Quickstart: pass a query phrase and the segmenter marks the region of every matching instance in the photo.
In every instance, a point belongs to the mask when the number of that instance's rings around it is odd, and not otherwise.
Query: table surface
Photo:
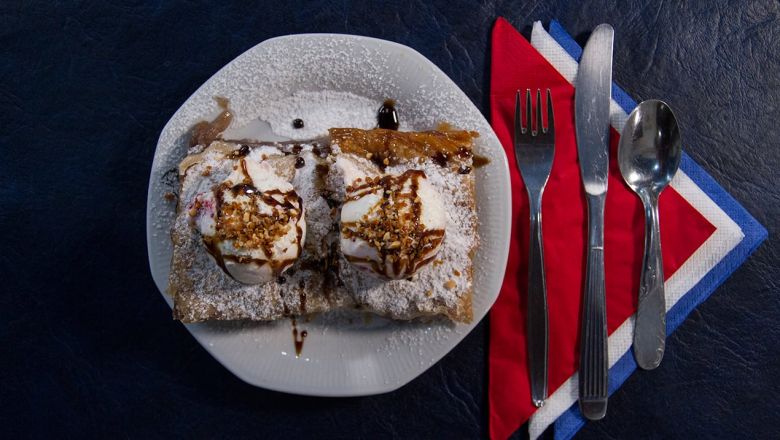
[[[557,19],[580,40],[597,24],[610,21],[616,31],[614,78],[636,99],[655,97],[670,102],[681,122],[687,152],[770,230],[770,239],[669,338],[664,362],[656,371],[635,373],[611,399],[608,418],[584,427],[580,438],[673,437],[779,437],[780,307],[777,232],[780,225],[780,194],[773,178],[780,168],[777,118],[780,99],[780,8],[775,1],[688,2],[683,8],[661,1],[491,1],[481,5],[462,0],[375,3],[347,1],[315,1],[302,5],[281,1],[242,7],[196,2],[4,2],[0,9],[0,147],[0,224],[4,245],[0,269],[4,281],[0,301],[0,422],[11,439],[19,434],[101,437],[225,436],[234,438],[276,436],[473,438],[487,435],[487,326],[483,321],[456,349],[417,379],[396,392],[375,397],[331,399],[292,396],[251,387],[238,380],[207,354],[178,322],[173,321],[149,274],[145,241],[145,204],[148,176],[159,132],[178,106],[212,74],[243,51],[268,38],[291,33],[332,32],[366,35],[395,41],[415,48],[444,70],[486,115],[488,111],[490,30],[498,15],[527,31],[533,20]]]

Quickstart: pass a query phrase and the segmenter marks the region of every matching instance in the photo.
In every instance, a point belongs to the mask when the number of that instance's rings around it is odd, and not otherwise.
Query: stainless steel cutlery
[[[583,300],[580,339],[579,388],[579,405],[584,416],[591,420],[602,419],[606,413],[608,390],[608,356],[604,264],[604,215],[609,164],[609,111],[612,81],[612,59],[614,32],[610,25],[602,24],[595,28],[584,49],[576,78],[575,93],[575,117],[577,148],[582,180],[588,205],[588,224],[587,261]]]
[[[555,148],[554,118],[551,91],[547,89],[546,98],[547,128],[543,127],[541,90],[536,90],[536,118],[533,124],[532,95],[530,89],[525,92],[526,123],[523,127],[521,112],[521,92],[517,91],[516,95],[514,121],[514,149],[517,166],[522,176],[529,197],[530,227],[527,302],[527,350],[532,400],[535,407],[541,407],[547,397],[548,345],[548,314],[543,253],[542,218],[542,200],[543,192],[552,168]]]
[[[621,135],[618,153],[618,163],[624,180],[637,194],[643,202],[645,214],[645,228],[644,253],[640,281],[637,312],[634,331],[633,346],[636,362],[642,369],[654,369],[661,363],[665,348],[666,326],[665,321],[666,311],[663,264],[661,251],[658,200],[662,190],[671,182],[679,167],[681,156],[681,144],[679,128],[675,117],[668,105],[660,100],[648,100],[639,104],[631,113]]]
[[[599,420],[605,416],[608,402],[608,347],[604,255],[604,217],[608,185],[611,93],[614,29],[603,23],[595,28],[584,48],[575,81],[574,117],[578,160],[587,205],[588,233],[586,252],[586,269],[581,310],[579,377],[579,406],[586,419]],[[642,266],[634,340],[635,357],[640,368],[651,369],[659,366],[665,349],[665,305],[658,211],[658,199],[661,192],[671,181],[679,166],[681,155],[679,128],[671,109],[662,101],[650,100],[640,104],[629,116],[620,140],[618,160],[623,179],[639,196],[645,207],[645,251]],[[521,91],[516,92],[514,122],[514,149],[516,161],[526,187],[529,199],[530,225],[527,301],[527,352],[532,402],[540,408],[548,395],[548,313],[542,231],[542,198],[552,167],[555,151],[554,122],[551,93],[548,88],[546,95],[547,129],[543,123],[542,91],[536,90],[536,104],[532,105],[531,90],[525,92],[525,125],[523,124]]]

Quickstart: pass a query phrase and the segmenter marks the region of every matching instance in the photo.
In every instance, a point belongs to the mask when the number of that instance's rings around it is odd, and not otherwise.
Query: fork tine
[[[537,89],[536,98],[536,134],[542,134],[547,132],[543,129],[542,113],[542,102],[540,89]]]
[[[520,138],[523,133],[521,113],[520,98],[521,94],[520,90],[517,90],[516,95],[515,105],[514,122],[514,141],[516,144],[520,142]]]
[[[526,129],[530,135],[533,135],[532,126],[532,111],[531,94],[530,89],[526,89],[526,119],[527,125]]]
[[[554,116],[552,99],[551,95],[551,91],[548,87],[547,92],[547,132],[554,133]]]

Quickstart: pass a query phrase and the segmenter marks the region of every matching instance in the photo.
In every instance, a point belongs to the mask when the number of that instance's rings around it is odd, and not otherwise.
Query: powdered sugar
[[[259,109],[258,117],[270,123],[273,130],[276,134],[298,140],[311,139],[327,136],[329,128],[345,126],[368,129],[376,126],[376,112],[379,107],[376,101],[347,92],[329,91],[321,91],[315,92],[299,91],[290,96],[284,97]],[[304,126],[298,129],[294,128],[292,121],[296,118],[303,120]]]
[[[310,144],[303,144],[300,156],[303,160],[303,167],[297,169],[293,181],[294,188],[302,198],[306,213],[306,219],[308,235],[304,245],[309,250],[320,256],[328,255],[326,236],[332,228],[333,216],[325,198],[322,197],[322,190],[318,186],[319,175],[317,169],[318,164],[324,165],[323,160],[315,155]]]

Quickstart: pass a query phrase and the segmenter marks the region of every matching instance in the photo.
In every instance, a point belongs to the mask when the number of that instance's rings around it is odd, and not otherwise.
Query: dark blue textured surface
[[[626,2],[502,1],[477,4],[469,1],[376,3],[324,1],[302,4],[271,2],[245,7],[186,2],[24,2],[0,3],[0,224],[4,246],[0,259],[0,418],[5,436],[130,437],[197,436],[251,437],[278,436],[475,438],[486,434],[486,330],[483,323],[441,362],[398,392],[376,397],[344,399],[301,398],[246,386],[216,363],[171,316],[152,283],[146,261],[144,213],[147,180],[158,133],[177,107],[209,76],[244,50],[269,37],[300,32],[341,32],[374,36],[410,45],[438,65],[487,113],[489,31],[496,16],[502,15],[522,29],[536,19],[557,19],[578,38],[603,20],[616,27],[615,78],[634,98],[662,97],[680,117],[688,153],[770,230],[770,240],[678,328],[668,342],[666,359],[657,371],[635,373],[612,397],[607,420],[586,425],[579,437],[779,437],[780,305],[778,272],[780,195],[774,178],[779,168],[777,106],[780,101],[780,9],[777,2],[691,2],[683,7],[661,2],[630,0]]]

